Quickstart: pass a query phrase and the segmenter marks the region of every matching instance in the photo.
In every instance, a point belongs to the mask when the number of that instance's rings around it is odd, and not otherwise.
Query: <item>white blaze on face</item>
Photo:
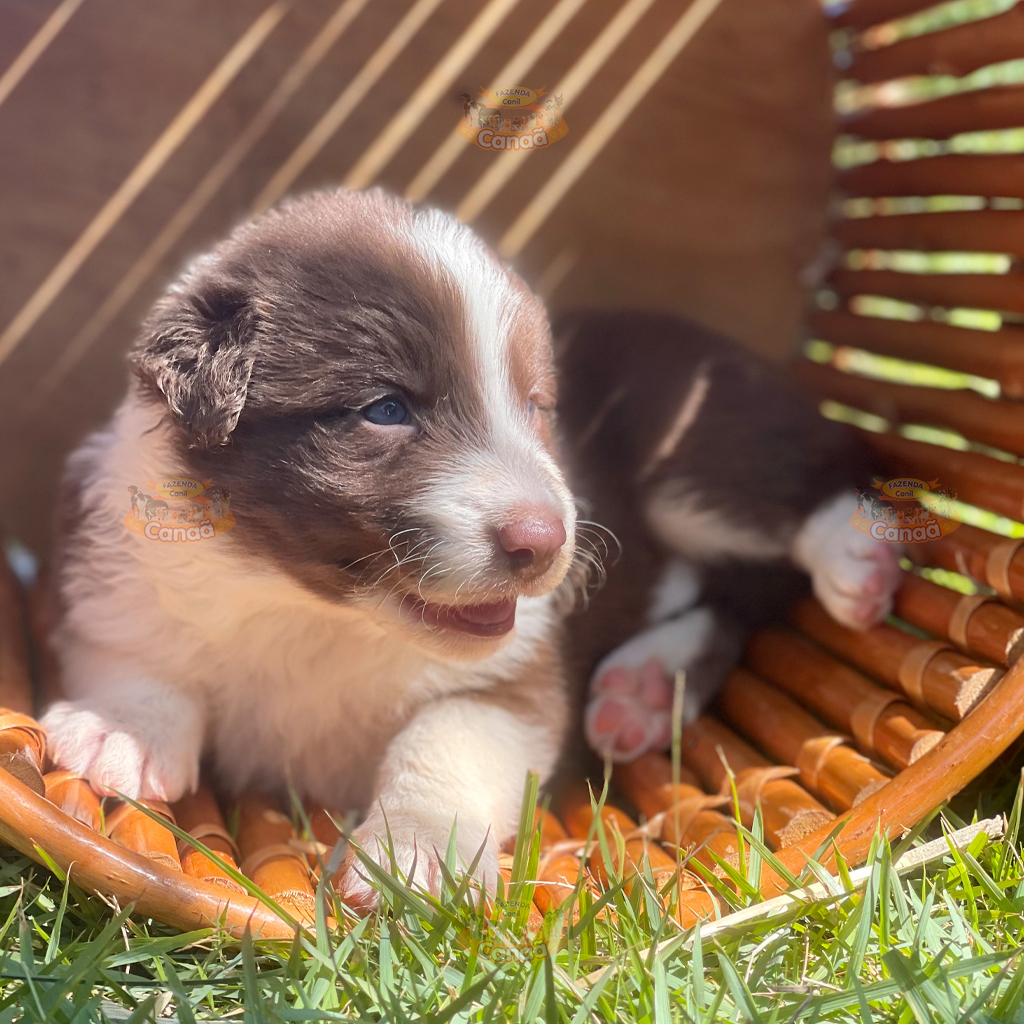
[[[411,241],[450,281],[459,294],[467,317],[466,329],[475,365],[467,369],[474,374],[485,414],[483,437],[467,437],[465,446],[440,468],[419,506],[421,511],[436,523],[440,534],[439,558],[478,567],[492,560],[494,530],[508,522],[518,509],[547,505],[562,518],[567,534],[566,552],[572,552],[575,513],[572,498],[556,463],[530,421],[530,412],[524,398],[516,394],[511,375],[510,345],[516,344],[512,329],[525,301],[496,260],[471,230],[440,210],[416,211],[409,228]],[[448,581],[453,582],[457,572],[449,574]]]

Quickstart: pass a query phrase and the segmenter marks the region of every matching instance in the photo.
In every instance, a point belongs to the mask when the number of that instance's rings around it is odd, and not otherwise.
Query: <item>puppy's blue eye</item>
[[[362,415],[371,423],[388,426],[395,425],[402,425],[408,423],[410,419],[408,409],[400,399],[393,396],[387,396],[372,403],[361,410]]]

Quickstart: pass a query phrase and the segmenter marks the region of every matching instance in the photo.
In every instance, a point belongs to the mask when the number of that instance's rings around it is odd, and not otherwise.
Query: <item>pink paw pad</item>
[[[671,738],[672,681],[660,661],[652,658],[639,667],[613,666],[593,680],[585,714],[585,733],[592,748],[599,754],[615,761],[630,761],[649,750],[666,748]]]

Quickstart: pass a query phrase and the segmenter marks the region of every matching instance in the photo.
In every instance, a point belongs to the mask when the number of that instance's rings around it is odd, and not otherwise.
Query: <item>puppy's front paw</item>
[[[884,619],[892,610],[892,598],[901,578],[899,562],[903,550],[901,545],[879,542],[853,528],[850,520],[859,510],[857,495],[853,491],[839,493],[807,517],[794,539],[792,551],[794,562],[811,576],[814,592],[834,619],[849,628],[863,630]]]
[[[899,562],[902,550],[899,546],[876,541],[871,538],[850,530],[849,534],[838,539],[834,547],[825,550],[812,572],[813,591],[833,618],[849,628],[863,630],[883,620],[892,610],[893,596],[901,577]]]
[[[353,840],[385,871],[392,872],[392,858],[403,881],[412,888],[429,891],[433,896],[440,893],[443,878],[439,865],[445,858],[452,826],[415,811],[395,811],[384,815],[379,807],[354,831]],[[456,840],[459,872],[467,870],[480,853],[473,876],[491,894],[496,890],[498,871],[498,844],[486,828],[461,825],[456,822]],[[376,906],[378,894],[363,863],[350,853],[347,869],[341,883],[342,898],[350,907],[367,912]]]
[[[584,725],[586,738],[594,751],[615,761],[631,761],[646,751],[664,749],[671,739],[671,712],[673,697],[673,684],[665,668],[657,658],[650,658],[638,668],[622,665],[613,665],[595,677],[585,712]]]
[[[181,737],[180,722],[168,722],[162,732],[132,725],[100,709],[93,709],[85,702],[60,702],[52,706],[41,722],[47,730],[49,755],[59,766],[83,775],[97,792],[105,794],[121,793],[135,799],[141,798],[173,801],[195,788],[198,781],[199,751],[193,739]]]

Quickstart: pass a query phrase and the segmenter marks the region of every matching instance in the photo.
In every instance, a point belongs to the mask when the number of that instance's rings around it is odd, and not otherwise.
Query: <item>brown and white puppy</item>
[[[565,575],[574,551],[574,503],[557,464],[551,420],[555,385],[547,321],[541,305],[468,229],[442,211],[416,209],[383,193],[335,191],[295,199],[241,227],[186,272],[155,305],[132,354],[129,393],[109,425],[87,440],[71,460],[59,574],[62,617],[56,636],[68,698],[45,715],[52,755],[60,765],[84,773],[98,789],[173,801],[195,785],[203,755],[227,789],[296,787],[302,795],[332,807],[369,810],[355,838],[386,862],[378,840],[389,827],[400,866],[425,885],[437,884],[435,851],[444,851],[455,818],[460,858],[468,865],[482,846],[481,876],[494,878],[498,841],[515,830],[526,770],[550,773],[567,723],[553,592]],[[183,474],[230,492],[234,528],[201,542],[156,542],[124,527],[126,487]],[[352,897],[369,899],[369,889],[352,877]]]

